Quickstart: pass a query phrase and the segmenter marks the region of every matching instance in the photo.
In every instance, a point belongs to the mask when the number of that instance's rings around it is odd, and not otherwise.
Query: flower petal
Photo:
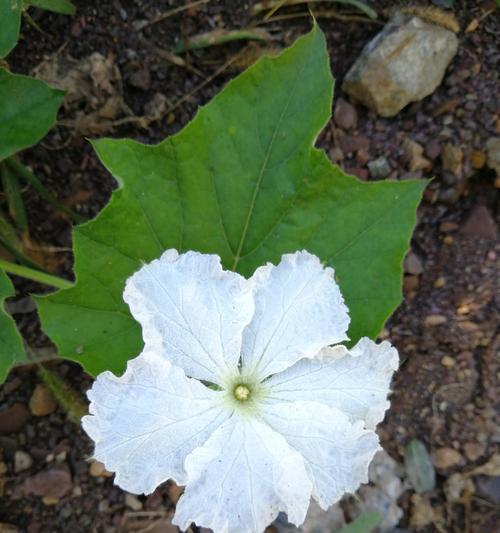
[[[83,428],[95,442],[95,458],[103,463],[109,471],[116,472],[115,482],[122,488],[133,493],[151,493],[160,484],[168,479],[174,479],[179,485],[186,482],[184,460],[193,449],[203,444],[217,427],[230,417],[231,411],[222,406],[222,393],[210,390],[198,381],[187,378],[181,369],[172,365],[161,356],[145,352],[128,363],[126,372],[119,378],[107,371],[99,375],[88,393],[90,401],[90,414],[82,419]]]
[[[146,347],[163,354],[173,363],[183,368],[187,375],[220,384],[236,369],[239,361],[243,329],[250,321],[254,311],[252,288],[252,283],[236,273],[222,270],[219,256],[190,252],[180,255],[174,250],[167,250],[161,258],[144,266],[127,281],[123,299],[129,304],[133,316],[141,323]]]
[[[315,402],[292,402],[286,403],[268,402],[263,409],[262,417],[272,428],[285,437],[288,443],[302,454],[313,485],[313,496],[322,508],[326,509],[341,498],[346,493],[353,493],[361,483],[368,482],[368,467],[374,455],[379,448],[377,435],[372,431],[364,430],[362,420],[352,424],[347,416],[337,409]]]
[[[348,311],[333,275],[333,269],[323,267],[317,257],[303,251],[285,255],[278,266],[267,265],[256,270],[252,278],[255,282],[255,313],[251,322],[244,332],[242,350],[243,365],[247,372],[256,374],[259,378],[263,378],[287,368],[303,357],[312,358],[325,346],[345,340],[349,321]]]
[[[270,389],[270,398],[283,401],[316,401],[339,409],[350,417],[352,421],[363,420],[367,428],[372,429],[382,420],[390,404],[387,399],[391,378],[398,365],[398,351],[386,341],[378,344],[367,338],[362,338],[351,351],[345,350],[345,356],[338,358],[342,347],[327,348],[318,354],[318,358],[313,360],[302,359],[292,367],[279,374],[272,376],[266,383]]]
[[[307,474],[301,455],[287,444],[284,438],[253,417],[246,418],[234,416],[214,432],[205,445],[193,451],[186,460],[186,469],[188,473],[188,485],[177,506],[174,523],[184,530],[193,522],[202,527],[210,528],[216,533],[261,533],[276,517],[280,511],[286,512],[290,521],[299,525],[304,520],[310,500],[312,486]]]

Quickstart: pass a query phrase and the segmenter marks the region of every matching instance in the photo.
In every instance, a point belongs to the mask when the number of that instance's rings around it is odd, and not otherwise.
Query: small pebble
[[[14,472],[19,473],[28,470],[33,464],[33,458],[26,452],[21,450],[15,451],[14,460]]]
[[[110,477],[113,475],[112,473],[107,471],[103,463],[99,461],[95,460],[90,463],[89,470],[89,474],[93,477]]]
[[[344,153],[356,152],[358,150],[364,150],[368,151],[370,146],[370,141],[367,137],[359,136],[345,135],[341,135],[339,141],[340,147]]]
[[[45,416],[50,414],[54,412],[57,408],[57,403],[49,389],[43,384],[38,384],[35,388],[29,402],[30,412],[35,416]]]
[[[414,275],[406,275],[408,276],[404,276],[403,282],[403,286],[406,294],[407,291],[408,292],[414,291],[418,288],[419,284],[419,277]]]
[[[447,320],[445,316],[439,315],[429,315],[425,318],[424,322],[426,326],[431,327],[441,325],[447,322]]]
[[[498,230],[496,222],[490,210],[484,205],[479,204],[474,207],[461,230],[463,234],[482,239],[496,240],[498,235]]]
[[[436,279],[433,286],[438,289],[442,288],[444,287],[446,283],[446,279],[444,277],[440,277]]]
[[[432,167],[432,163],[426,158],[423,155],[424,150],[422,146],[418,143],[409,138],[406,138],[403,143],[403,151],[405,152],[408,162],[408,169],[412,172],[420,170],[428,170]]]
[[[452,357],[448,356],[444,356],[441,360],[441,364],[447,368],[450,368],[454,366],[455,365],[455,361]]]
[[[454,449],[449,447],[443,447],[435,450],[432,456],[433,463],[436,468],[444,470],[456,466],[462,462],[462,457],[460,453]]]
[[[480,496],[487,499],[499,507],[500,503],[500,476],[479,476],[476,481],[478,490],[477,491]]]
[[[432,160],[436,159],[441,153],[441,146],[439,141],[435,138],[434,138],[427,142],[425,146],[424,153],[426,157]]]
[[[418,255],[414,251],[410,251],[406,256],[404,260],[404,269],[405,273],[414,275],[418,275],[422,274],[423,270],[424,270],[422,262]]]
[[[334,115],[334,120],[337,125],[344,130],[355,129],[357,125],[357,113],[355,107],[348,102],[342,98],[339,98],[335,106]]]
[[[23,483],[22,490],[25,495],[32,494],[44,498],[43,503],[47,505],[53,505],[72,490],[72,481],[70,471],[68,465],[57,465],[40,472],[31,477],[27,478]]]
[[[0,433],[12,433],[20,431],[25,425],[30,417],[30,413],[27,407],[23,404],[18,402],[0,411]]]
[[[142,510],[143,506],[142,502],[140,501],[138,497],[132,494],[126,492],[125,497],[125,505],[134,511],[138,511]]]
[[[354,175],[355,176],[359,179],[363,181],[367,180],[369,176],[369,173],[367,169],[354,167],[344,167],[344,171],[348,174]]]
[[[53,506],[58,504],[60,500],[59,499],[59,498],[52,496],[44,496],[42,499],[42,503],[47,506]]]
[[[485,454],[486,448],[484,444],[473,442],[466,442],[463,447],[466,458],[471,461],[475,461]]]
[[[368,167],[372,176],[375,178],[384,178],[388,176],[392,169],[388,161],[384,156],[380,156],[380,157],[372,161],[368,162]]]
[[[463,151],[461,148],[450,143],[448,143],[442,148],[441,158],[444,171],[448,171],[455,176],[460,176],[462,172],[463,162]]]

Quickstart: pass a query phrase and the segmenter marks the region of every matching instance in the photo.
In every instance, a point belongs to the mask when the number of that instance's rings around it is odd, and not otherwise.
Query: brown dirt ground
[[[498,201],[493,172],[483,168],[473,170],[474,151],[484,153],[487,139],[500,134],[498,67],[500,55],[495,38],[499,31],[499,14],[486,15],[489,3],[457,1],[455,11],[463,29],[475,18],[481,21],[477,30],[459,34],[460,48],[441,85],[432,96],[405,109],[394,119],[381,119],[357,105],[358,126],[346,133],[332,120],[318,141],[344,167],[368,180],[367,162],[385,155],[392,169],[389,179],[408,178],[408,164],[401,146],[408,137],[424,146],[433,166],[427,174],[435,176],[419,210],[419,222],[411,245],[418,262],[404,277],[404,301],[381,334],[396,344],[404,361],[393,385],[392,408],[380,429],[383,445],[396,460],[403,463],[404,446],[416,436],[433,452],[444,447],[459,451],[458,459],[450,467],[438,469],[438,486],[428,498],[438,517],[420,530],[481,533],[493,532],[498,525],[498,477],[472,476],[474,490],[465,493],[458,502],[447,501],[444,489],[452,474],[466,473],[498,453],[499,376],[499,280]],[[255,23],[247,1],[214,1],[175,15],[137,32],[138,21],[150,20],[160,12],[179,6],[181,2],[144,0],[77,1],[77,15],[73,18],[33,12],[43,34],[23,24],[22,41],[8,59],[13,71],[27,73],[58,51],[79,60],[96,51],[111,59],[121,75],[121,96],[133,115],[141,116],[156,93],[165,94],[169,107],[192,94],[159,120],[140,130],[137,124],[119,124],[105,134],[153,143],[178,130],[191,119],[199,105],[205,103],[255,55],[255,48],[237,42],[186,54],[186,65],[177,67],[160,55],[157,49],[172,50],[179,39],[218,27],[235,28]],[[172,531],[167,520],[178,496],[177,488],[167,485],[150,496],[131,503],[108,477],[90,475],[87,459],[91,452],[90,442],[60,408],[48,416],[30,417],[14,431],[0,436],[0,465],[5,472],[0,473],[0,522],[11,525],[13,531],[41,532],[92,531]],[[59,198],[85,215],[93,216],[105,205],[116,183],[101,166],[83,135],[72,128],[59,125],[37,146],[23,153],[23,159]],[[382,27],[374,23],[318,18],[327,36],[333,71],[337,79],[336,102],[342,96],[341,79],[366,43]],[[71,246],[70,225],[28,189],[24,195],[29,214],[31,235],[36,242],[68,250]],[[26,295],[40,286],[15,278],[18,293],[11,303],[15,316],[32,347],[48,347]],[[0,392],[2,409],[18,402],[27,405],[39,378],[35,367],[25,367],[14,370]],[[62,470],[67,492],[53,500],[25,494],[25,487],[38,472]],[[308,29],[308,18],[298,17],[265,24],[279,49]],[[92,381],[75,364],[64,362],[50,366],[82,395]],[[439,151],[450,140],[462,149],[464,160],[463,171],[456,176],[443,170]],[[56,273],[71,277],[72,256],[69,250],[53,253],[44,252],[42,260]],[[347,133],[368,138],[370,146],[366,153],[338,151],[340,137]],[[410,523],[412,490],[407,490],[399,502],[405,512],[399,531],[415,531]],[[26,471],[14,472],[14,455],[17,450],[28,451],[34,462]],[[240,59],[218,76],[210,78],[226,61],[241,53]],[[75,107],[61,111],[61,121],[75,118]],[[381,12],[393,2],[376,2]],[[79,102],[80,109],[88,115],[88,102]],[[288,13],[304,12],[304,8],[291,8]],[[198,91],[195,87],[208,78],[206,85]]]

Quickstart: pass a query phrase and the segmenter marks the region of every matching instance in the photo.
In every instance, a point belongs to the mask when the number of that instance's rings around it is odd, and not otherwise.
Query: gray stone
[[[441,83],[447,66],[457,51],[458,39],[454,33],[440,26],[428,23],[417,17],[396,13],[378,35],[365,46],[361,55],[350,69],[343,84],[344,91],[380,115],[387,117],[394,116],[410,102],[418,101],[432,93]]]
[[[389,175],[392,169],[388,161],[384,156],[381,156],[376,159],[372,161],[368,162],[368,167],[371,175],[375,178],[384,178]]]
[[[383,517],[379,531],[384,532],[392,531],[403,516],[403,511],[398,505],[398,500],[403,493],[407,488],[402,479],[404,475],[404,470],[400,464],[395,461],[384,451],[379,451],[375,456],[369,468],[369,480],[372,485],[362,485],[358,491],[356,504],[359,514],[370,511],[378,511]]]
[[[477,480],[477,486],[479,495],[489,500],[496,505],[500,505],[500,476],[480,476]]]

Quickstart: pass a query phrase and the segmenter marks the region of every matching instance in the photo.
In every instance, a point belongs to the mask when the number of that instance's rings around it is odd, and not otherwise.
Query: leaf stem
[[[70,219],[79,224],[84,222],[87,220],[79,214],[68,208],[61,203],[47,190],[36,176],[25,166],[18,161],[14,157],[10,157],[6,161],[7,164],[15,174],[28,182],[37,192],[41,197],[56,209],[66,214]]]
[[[88,414],[88,407],[83,397],[64,380],[55,373],[40,365],[39,373],[42,379],[62,408],[65,410],[72,422],[80,424],[82,417]]]
[[[0,258],[0,268],[12,274],[24,277],[28,279],[55,287],[59,289],[68,289],[74,286],[74,283],[59,277],[43,272],[27,267],[15,264]]]
[[[6,196],[9,210],[11,216],[15,222],[17,227],[20,232],[24,232],[28,230],[28,225],[26,213],[20,190],[19,180],[14,176],[10,168],[8,168],[6,164],[0,163],[0,171],[3,189]]]

